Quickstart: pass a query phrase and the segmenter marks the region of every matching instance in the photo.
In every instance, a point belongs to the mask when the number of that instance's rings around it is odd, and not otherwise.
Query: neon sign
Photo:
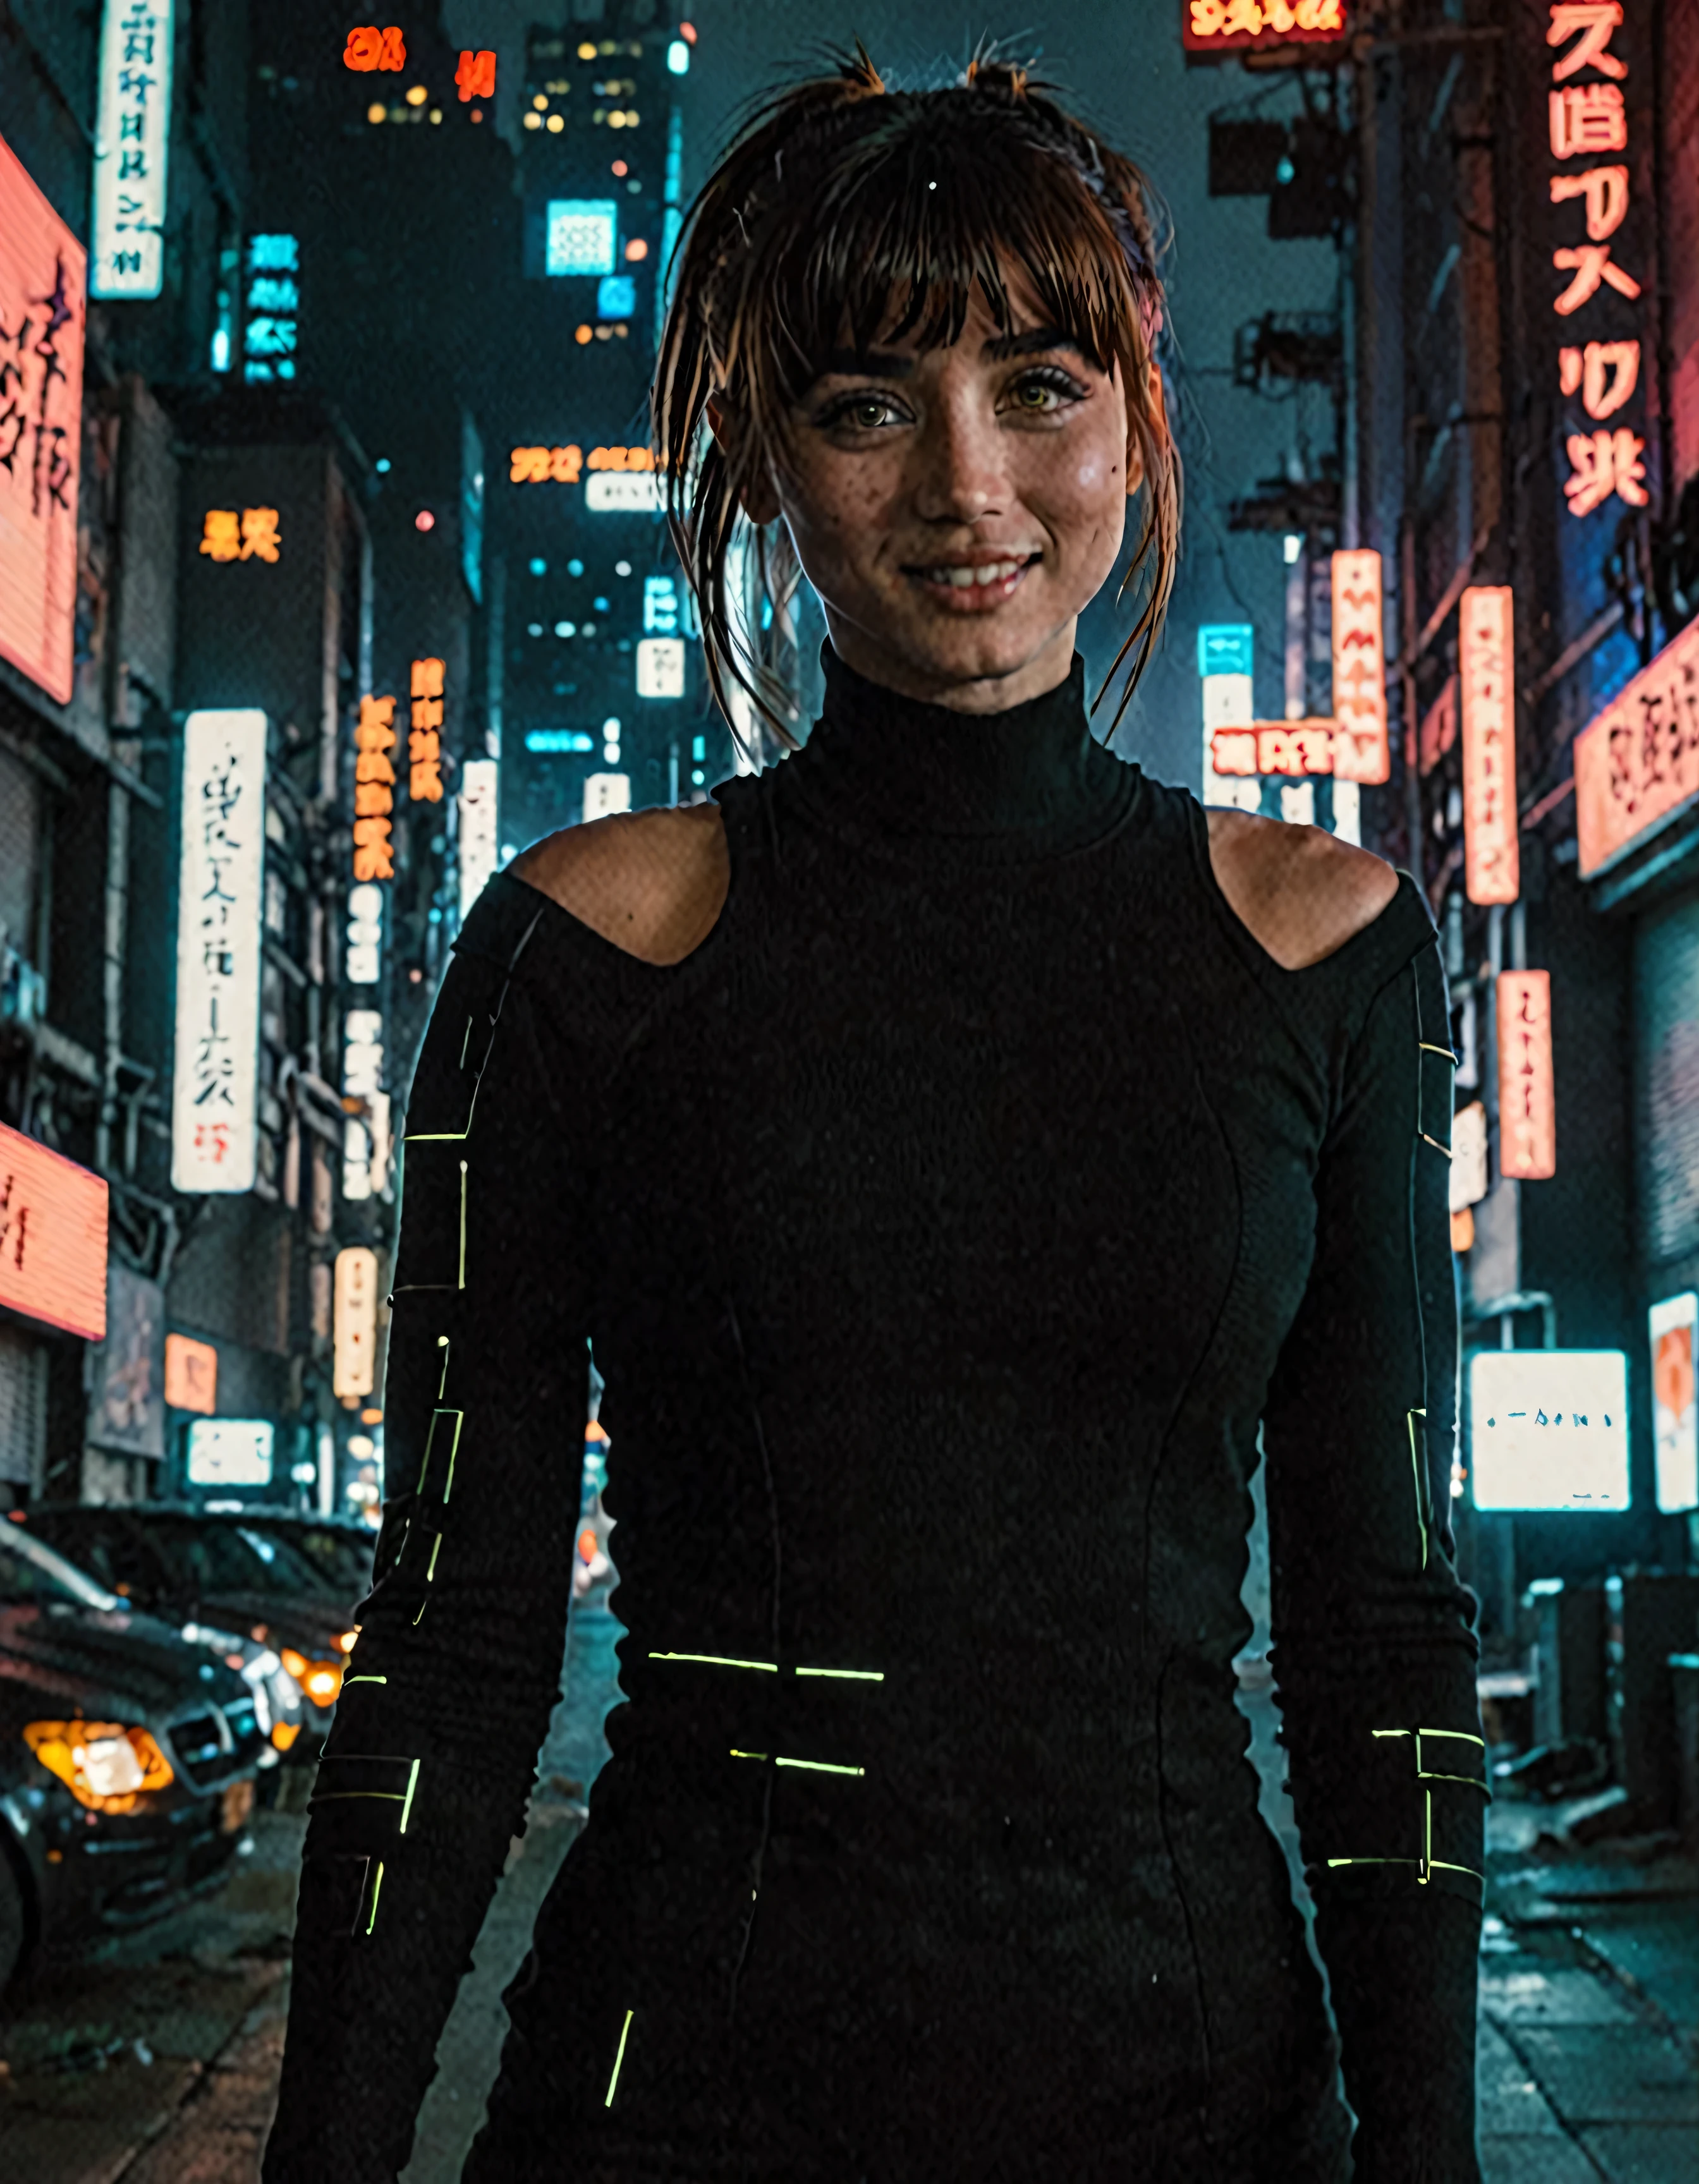
[[[20,1132],[0,1123],[0,1304],[92,1340],[102,1340],[106,1334],[109,1186],[104,1180]]]
[[[407,56],[403,31],[393,25],[382,30],[372,25],[350,30],[343,53],[344,66],[358,72],[381,70],[398,72],[404,68]]]
[[[445,663],[439,658],[415,659],[411,667],[411,724],[409,742],[410,797],[416,801],[441,802],[443,794],[440,769],[440,732],[443,722]]]
[[[1340,780],[1382,784],[1390,777],[1380,555],[1371,549],[1334,551],[1331,557],[1334,717],[1336,722],[1333,771]]]
[[[276,508],[257,507],[241,510],[209,510],[205,512],[198,552],[219,562],[258,559],[274,565],[280,560],[279,512]]]
[[[98,115],[95,149],[93,248],[90,265],[90,293],[97,298],[153,298],[160,294],[163,280],[163,226],[165,214],[174,33],[172,0],[107,0],[102,36]]]
[[[245,1193],[254,1184],[267,716],[258,710],[192,711],[185,722],[172,1130],[172,1187],[180,1192]]]
[[[1310,42],[1330,42],[1343,40],[1347,30],[1343,0],[1186,0],[1182,28],[1183,48],[1189,53],[1208,54],[1265,49]]]
[[[1245,777],[1263,775],[1293,777],[1331,775],[1334,770],[1334,749],[1337,724],[1331,717],[1258,722],[1212,730],[1210,738],[1211,760],[1217,775]]]
[[[467,103],[475,97],[493,98],[495,92],[497,56],[494,51],[461,49],[455,76],[460,102]]]
[[[1574,746],[1579,875],[1590,878],[1699,790],[1699,621],[1691,622],[1610,701],[1576,739]]]
[[[1475,904],[1514,903],[1519,893],[1519,837],[1516,794],[1513,684],[1513,602],[1509,587],[1470,587],[1462,593],[1460,605],[1460,660],[1466,893]]]
[[[1521,1179],[1548,1179],[1555,1174],[1555,1106],[1549,972],[1542,970],[1510,970],[1501,974],[1496,983],[1496,1019],[1499,1056],[1500,1167],[1503,1177]]]
[[[655,453],[647,447],[594,447],[587,457],[577,443],[565,445],[516,447],[510,451],[510,482],[553,482],[571,484],[579,482],[583,471],[649,472],[655,469]]]
[[[1628,423],[1603,425],[1628,405],[1640,384],[1641,355],[1637,314],[1629,314],[1626,337],[1564,343],[1557,352],[1559,392],[1567,401],[1577,396],[1594,429],[1568,431],[1563,441],[1569,470],[1563,486],[1571,514],[1585,517],[1613,498],[1636,509],[1648,504],[1643,437]],[[1557,0],[1549,7],[1546,43],[1555,50],[1548,100],[1549,142],[1553,159],[1561,163],[1629,150],[1628,113],[1621,85],[1629,64],[1611,49],[1613,36],[1624,21],[1621,0]],[[1642,282],[1613,254],[1630,209],[1630,169],[1626,162],[1613,161],[1549,176],[1550,202],[1582,213],[1585,240],[1574,236],[1573,214],[1551,259],[1554,270],[1569,276],[1551,302],[1554,316],[1567,321],[1585,309],[1588,332],[1602,309],[1620,318],[1619,298],[1634,304],[1642,297]],[[1593,71],[1592,81],[1574,81],[1584,70]]]
[[[354,736],[356,752],[354,821],[353,829],[354,878],[361,882],[393,878],[391,814],[395,774],[388,754],[396,744],[393,719],[396,700],[387,696],[362,698]]]

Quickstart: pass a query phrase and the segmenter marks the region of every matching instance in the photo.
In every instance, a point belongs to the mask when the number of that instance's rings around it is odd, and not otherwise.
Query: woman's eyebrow
[[[1085,359],[1085,354],[1075,336],[1057,326],[1044,326],[1025,333],[1000,336],[985,343],[982,354],[989,361],[1003,361],[1025,355],[1056,349],[1069,350]]]

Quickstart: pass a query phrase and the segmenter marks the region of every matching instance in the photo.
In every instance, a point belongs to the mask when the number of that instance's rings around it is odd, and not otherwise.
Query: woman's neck
[[[1008,672],[967,675],[945,666],[912,661],[895,654],[877,635],[846,621],[827,607],[826,616],[832,647],[841,661],[867,682],[884,688],[898,696],[954,713],[991,716],[1028,703],[1066,684],[1072,671],[1078,621],[1073,616],[1034,654]]]

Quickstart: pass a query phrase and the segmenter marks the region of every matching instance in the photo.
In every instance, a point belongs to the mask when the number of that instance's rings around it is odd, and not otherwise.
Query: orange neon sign
[[[258,558],[273,565],[280,560],[279,511],[274,508],[256,507],[240,510],[209,510],[205,512],[198,552],[219,562]]]
[[[1290,721],[1256,722],[1214,731],[1211,738],[1212,762],[1216,773],[1225,777],[1330,775],[1334,771],[1334,741],[1337,723],[1331,718],[1302,718]]]
[[[109,1186],[103,1179],[9,1126],[0,1124],[0,1305],[91,1340],[103,1340],[106,1331]]]
[[[1385,783],[1390,776],[1383,623],[1381,555],[1373,549],[1336,550],[1331,556],[1334,741],[1334,772],[1337,778],[1373,784]]]
[[[218,1354],[215,1346],[171,1332],[166,1335],[164,1355],[164,1401],[172,1407],[212,1416],[215,1407]]]
[[[653,450],[644,447],[597,447],[591,449],[587,458],[579,445],[514,447],[510,454],[510,482],[553,482],[577,484],[583,471],[648,472],[656,468]]]
[[[1548,1179],[1555,1174],[1555,1104],[1549,973],[1540,969],[1501,972],[1496,983],[1496,1020],[1499,1061],[1500,1167],[1503,1177],[1518,1179]]]
[[[375,70],[399,71],[404,68],[407,56],[404,34],[398,26],[392,25],[382,30],[374,25],[365,25],[349,31],[343,55],[345,67],[361,73]]]
[[[1699,621],[1691,622],[1601,710],[1574,743],[1579,876],[1593,877],[1699,790]]]
[[[393,723],[396,701],[393,696],[362,698],[354,736],[356,750],[355,800],[353,831],[354,879],[359,883],[393,878],[391,816],[395,773],[387,754],[395,747],[396,737]]]
[[[1207,54],[1276,48],[1283,46],[1343,40],[1347,28],[1343,0],[1187,0],[1182,25],[1183,49],[1189,53]]]
[[[1466,894],[1476,904],[1511,904],[1519,894],[1519,839],[1516,791],[1512,594],[1509,587],[1479,587],[1465,588],[1460,602],[1460,665]]]
[[[409,739],[409,792],[413,800],[442,802],[443,794],[440,769],[445,662],[439,658],[415,659],[410,668],[411,724]]]
[[[467,103],[475,97],[493,98],[495,95],[497,56],[493,50],[461,49],[455,76],[460,102]]]

